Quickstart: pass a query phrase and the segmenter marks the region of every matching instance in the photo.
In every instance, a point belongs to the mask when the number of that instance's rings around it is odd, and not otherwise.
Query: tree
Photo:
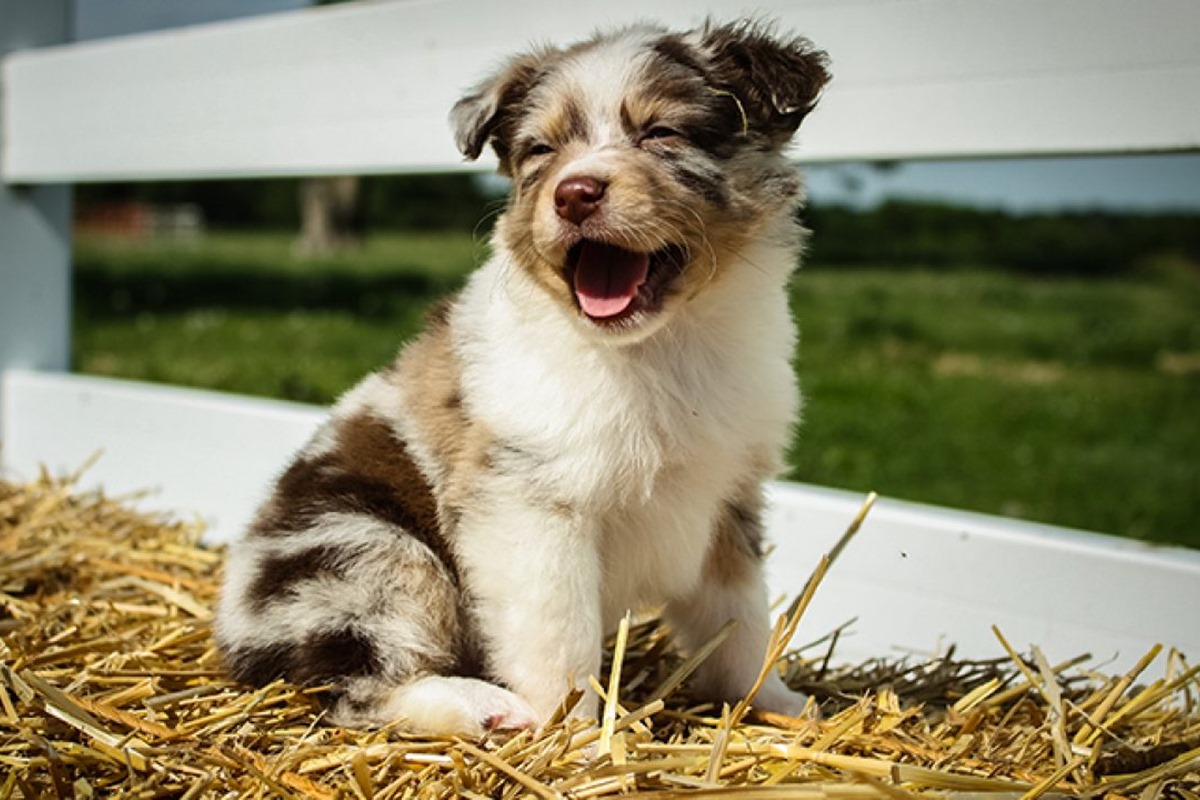
[[[361,179],[357,176],[312,177],[302,181],[299,190],[301,225],[296,247],[297,252],[308,257],[319,257],[361,245],[364,227],[363,216],[360,209]],[[314,5],[320,6],[337,4],[348,0],[315,0]]]
[[[312,177],[301,182],[299,192],[301,225],[296,247],[297,253],[309,257],[320,257],[361,245],[364,227],[360,201],[362,179],[358,176]]]

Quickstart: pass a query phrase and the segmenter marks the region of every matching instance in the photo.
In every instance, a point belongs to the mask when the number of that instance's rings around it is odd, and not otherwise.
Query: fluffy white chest
[[[558,307],[540,301],[535,287],[512,286],[511,274],[496,260],[482,269],[467,291],[457,345],[463,360],[463,384],[468,403],[502,442],[529,455],[530,476],[564,499],[599,512],[649,502],[667,483],[718,493],[745,470],[748,460],[771,461],[786,440],[796,412],[797,396],[790,360],[795,337],[781,291],[739,297],[736,314],[697,305],[649,340],[625,346],[597,342],[578,332]]]
[[[572,509],[594,527],[604,570],[605,617],[692,591],[698,582],[717,510],[733,491],[772,474],[795,415],[797,394],[790,365],[794,333],[780,290],[739,296],[737,309],[698,307],[649,340],[626,346],[605,345],[580,335],[558,308],[539,305],[535,291],[515,298],[513,286],[496,282],[503,269],[492,263],[468,289],[459,349],[464,361],[464,390],[470,406],[513,454],[521,485]]]

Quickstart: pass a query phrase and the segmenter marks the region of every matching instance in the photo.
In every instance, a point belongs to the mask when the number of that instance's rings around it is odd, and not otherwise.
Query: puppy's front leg
[[[600,613],[600,567],[594,530],[577,515],[505,498],[471,520],[464,519],[460,532],[461,552],[474,605],[473,609],[487,652],[488,666],[492,674],[529,703],[543,723],[573,687],[586,692],[573,713],[578,716],[597,716],[597,697],[588,687],[588,677],[600,675],[602,640]]]
[[[721,701],[738,701],[751,689],[760,672],[770,639],[771,623],[761,565],[761,499],[754,493],[726,504],[719,518],[698,589],[691,595],[668,603],[665,617],[679,635],[685,648],[694,649],[706,643],[731,619],[737,623],[729,638],[699,667],[692,680],[695,691],[703,697]],[[806,697],[787,688],[777,672],[772,670],[756,696],[755,707],[788,715],[796,715],[805,705]]]

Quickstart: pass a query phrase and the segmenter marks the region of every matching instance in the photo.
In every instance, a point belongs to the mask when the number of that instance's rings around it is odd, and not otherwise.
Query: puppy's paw
[[[764,684],[756,696],[753,706],[758,709],[790,717],[799,716],[806,706],[808,697],[802,693],[791,690],[776,676],[772,675]]]
[[[539,722],[538,716],[528,703],[511,691],[481,680],[457,677],[430,676],[396,689],[389,707],[395,718],[402,720],[405,728],[418,733],[458,735],[467,738],[479,738],[495,732],[536,729]]]
[[[523,700],[513,693],[502,690],[508,697],[498,697],[490,704],[487,715],[481,722],[482,728],[487,732],[495,732],[529,730],[535,730],[538,726],[538,721],[535,713]]]

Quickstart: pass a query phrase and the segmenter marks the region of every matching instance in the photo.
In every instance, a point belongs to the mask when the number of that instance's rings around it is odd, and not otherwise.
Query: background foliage
[[[813,205],[802,213],[807,225],[820,234],[812,238],[808,260],[821,264],[845,266],[882,264],[944,269],[984,266],[1038,274],[1114,275],[1138,270],[1165,258],[1200,263],[1200,214],[1125,214],[1101,211],[1075,211],[1018,215],[1002,211],[925,202],[891,201],[870,209]],[[502,187],[481,181],[476,174],[369,176],[363,179],[361,216],[367,230],[434,230],[485,233],[502,200]],[[296,178],[264,181],[226,181],[83,185],[77,188],[77,204],[84,208],[115,200],[132,200],[153,203],[193,202],[201,206],[209,226],[224,230],[295,231],[299,220]]]
[[[815,233],[805,265],[793,282],[792,301],[803,335],[796,361],[806,398],[805,417],[789,454],[789,478],[1165,542],[1200,543],[1200,218],[1068,213],[1025,217],[929,204],[891,203],[877,209],[811,208],[804,217]],[[486,255],[486,229],[497,204],[470,176],[369,178],[364,193],[368,235],[362,246],[333,257],[301,258],[294,248],[296,182],[80,187],[80,207],[112,198],[199,202],[215,232],[190,240],[77,237],[75,358],[80,371],[326,403],[381,364],[418,328],[428,303],[457,287]]]

